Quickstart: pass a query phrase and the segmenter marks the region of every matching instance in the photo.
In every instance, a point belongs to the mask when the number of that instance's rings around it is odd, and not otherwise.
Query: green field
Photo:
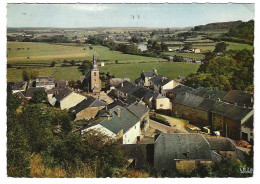
[[[196,72],[199,66],[198,64],[188,63],[177,63],[169,62],[171,63],[163,62],[152,62],[150,63],[142,63],[120,64],[108,64],[103,67],[99,67],[100,72],[109,72],[117,77],[128,77],[133,81],[140,76],[142,70],[146,71],[150,71],[154,68],[158,69],[158,73],[167,77],[174,79],[178,77],[179,75],[183,76],[187,76],[188,74]],[[28,71],[32,70],[39,71],[39,76],[52,76],[57,80],[61,79],[72,80],[76,80],[82,76],[82,73],[78,69],[78,67],[40,67],[36,68],[30,67],[32,68],[27,68]],[[7,73],[7,81],[22,81],[22,73],[23,69],[8,68]]]
[[[237,50],[248,49],[252,50],[253,48],[253,46],[246,44],[237,43],[231,42],[226,42],[228,45],[227,50],[232,50],[230,49]],[[212,51],[216,48],[215,47],[216,43],[205,43],[201,44],[193,44],[193,48],[197,48],[201,49],[201,52],[206,52],[207,50]]]
[[[55,78],[57,80],[61,79],[72,80],[76,80],[82,76],[82,74],[78,69],[78,67],[40,67],[38,68],[27,68],[28,71],[32,70],[37,71],[39,72],[39,76],[51,76]],[[22,81],[22,73],[23,69],[19,69],[11,68],[7,70],[7,81]]]
[[[204,58],[204,55],[202,54],[189,53],[185,53],[171,52],[165,52],[162,54],[172,56],[177,55],[178,56],[182,56],[186,58],[202,59]]]
[[[53,61],[59,62],[63,62],[64,59],[69,60],[91,60],[94,53],[97,59],[102,60],[107,60],[107,62],[115,62],[116,59],[120,63],[129,62],[144,62],[157,61],[161,61],[164,59],[158,58],[148,57],[125,54],[117,51],[112,51],[108,48],[103,46],[91,46],[94,48],[91,50],[89,49],[89,45],[84,44],[78,45],[80,44],[58,44],[44,43],[22,42],[8,42],[7,48],[11,48],[7,52],[8,57],[7,58],[8,63],[32,63],[43,62],[50,63]],[[23,49],[17,50],[17,48],[25,48]]]
[[[133,81],[137,78],[141,76],[140,75],[143,70],[146,71],[150,71],[154,68],[156,68],[159,74],[164,75],[162,76],[168,77],[174,79],[178,78],[178,76],[187,76],[188,74],[196,72],[199,66],[200,65],[192,63],[188,63],[158,62],[153,62],[153,63],[123,64],[115,64],[105,65],[104,67],[100,67],[99,70],[102,72],[110,72],[110,73],[115,75],[115,77],[127,77],[131,79],[131,81]]]

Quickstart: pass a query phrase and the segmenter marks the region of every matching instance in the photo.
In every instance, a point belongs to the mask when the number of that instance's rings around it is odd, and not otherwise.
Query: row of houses
[[[236,140],[241,139],[251,142],[253,142],[253,116],[254,112],[253,107],[253,95],[249,94],[236,90],[232,90],[228,92],[223,91],[219,90],[211,90],[206,88],[200,87],[196,89],[193,89],[184,85],[178,85],[178,86],[167,92],[166,96],[170,98],[172,103],[172,112],[175,116],[183,118],[188,120],[192,123],[197,125],[200,127],[210,126],[212,130],[219,131],[221,132],[223,136],[226,136]]]
[[[87,119],[87,120],[95,117],[99,110],[103,108],[107,105],[106,102],[100,100],[91,96],[86,96],[80,93],[75,92],[67,87],[68,83],[66,80],[62,80],[56,81],[51,77],[43,77],[41,76],[29,82],[24,81],[20,82],[8,82],[13,94],[26,99],[29,100],[33,97],[33,94],[37,91],[45,91],[47,95],[47,99],[50,104],[51,105],[61,109],[62,110],[66,109],[70,111],[74,116],[75,120]]]
[[[127,156],[129,160],[131,160],[134,167],[139,168],[143,167],[147,163],[151,164],[157,171],[168,171],[177,170],[181,172],[190,172],[196,168],[199,164],[208,165],[215,163],[221,162],[222,159],[229,159],[234,160],[238,159],[243,160],[244,158],[244,153],[239,150],[231,140],[227,138],[208,137],[204,137],[203,135],[195,133],[161,133],[155,136],[154,142],[149,144],[129,144],[121,146]]]

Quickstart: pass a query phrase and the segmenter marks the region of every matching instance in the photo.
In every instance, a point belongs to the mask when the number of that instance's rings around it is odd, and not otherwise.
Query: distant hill
[[[224,29],[231,29],[229,28],[234,27],[239,25],[243,22],[239,20],[239,21],[222,22],[212,23],[211,23],[204,25],[195,26],[193,29],[195,31],[204,31],[209,30]]]
[[[254,20],[251,20],[247,22],[244,22],[236,26],[232,26],[229,30],[229,33],[228,31],[227,36],[231,37],[238,38],[246,40],[253,42],[254,38]]]

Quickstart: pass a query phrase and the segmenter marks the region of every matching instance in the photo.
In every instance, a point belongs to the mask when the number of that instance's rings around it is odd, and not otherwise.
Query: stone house
[[[193,95],[189,93],[179,93],[172,102],[172,111],[175,116],[178,117],[189,120],[190,121],[194,123],[197,123],[203,119],[207,122],[208,122],[208,112],[206,112],[203,110],[197,109],[204,100],[204,98],[199,96]]]
[[[237,160],[237,150],[236,146],[230,139],[222,137],[206,137],[206,138],[210,145],[210,149],[218,154],[222,156],[222,158],[231,159]]]
[[[122,141],[122,144],[131,144],[136,143],[139,138],[140,140],[141,134],[141,128],[140,119],[126,108],[124,107],[119,106],[115,106],[115,107],[102,114],[89,125],[80,129],[81,133],[83,133],[91,129],[94,129],[99,131],[111,137],[111,138],[118,139]]]
[[[156,139],[154,143],[154,168],[159,171],[170,170],[174,170],[176,169],[182,172],[190,172],[196,168],[200,164],[212,164],[213,162],[209,144],[207,140],[200,134],[178,133],[171,134],[167,133],[161,133]]]
[[[124,82],[120,84],[117,86],[116,87],[114,91],[114,96],[119,99],[127,99],[127,98],[129,94],[129,91],[136,85],[133,83],[128,81],[124,81]]]
[[[13,94],[16,93],[21,92],[26,90],[28,82],[26,81],[20,81],[18,82],[7,82],[7,84],[10,88],[11,89]]]
[[[186,93],[184,92],[188,93],[192,91],[193,89],[189,87],[182,84],[180,84],[178,85],[172,89],[168,90],[166,94],[166,98],[167,97],[172,100],[179,94],[182,93]]]
[[[115,89],[115,87],[122,83],[126,81],[130,82],[132,81],[128,78],[111,78],[108,80],[108,84],[110,88],[110,90]]]
[[[140,78],[136,79],[135,83],[140,86],[142,86],[149,87],[150,85],[150,81],[148,80],[157,75],[157,70],[155,69],[152,70],[154,71],[148,72],[142,71]]]
[[[222,102],[217,105],[216,104],[212,110],[211,109],[212,115],[212,128],[221,132],[223,136],[236,140],[242,139],[241,127],[243,123],[245,123],[252,115],[253,117],[254,111],[251,109],[247,109],[249,108],[242,107],[235,105]]]
[[[179,83],[171,79],[164,77],[161,75],[157,75],[155,76],[150,79],[149,80],[150,84],[150,88],[153,90],[158,92],[164,96],[166,96],[166,91],[172,89],[177,86],[179,85]]]
[[[220,90],[213,89],[209,89],[204,87],[199,87],[195,89],[193,89],[193,90],[188,93],[190,93],[194,95],[199,96],[205,98],[221,101],[223,101],[224,97],[228,94],[228,92]]]
[[[83,119],[89,120],[90,119],[96,117],[97,113],[107,105],[106,103],[102,101],[91,96],[89,97],[88,97],[79,103],[75,106],[70,108],[69,111],[73,114],[75,118],[74,121],[80,120]]]
[[[245,93],[241,91],[237,90],[230,90],[224,98],[223,101],[240,106],[249,108],[253,108],[254,101],[253,96],[253,94]]]
[[[57,106],[58,107],[62,110],[66,109],[70,109],[70,108],[75,106],[86,98],[84,95],[77,93],[76,93],[71,90],[67,88],[59,88],[59,90],[58,90],[53,94],[53,98],[51,98],[49,102],[53,105]]]
[[[140,126],[142,134],[143,133],[145,133],[149,126],[149,110],[150,112],[149,108],[144,105],[143,104],[139,102],[136,102],[132,104],[127,107],[127,109],[131,112],[137,117],[138,117],[140,121]]]
[[[35,81],[35,87],[40,88],[38,87],[42,87],[46,89],[51,89],[55,87],[55,79],[51,77],[46,77],[40,76],[36,78]]]

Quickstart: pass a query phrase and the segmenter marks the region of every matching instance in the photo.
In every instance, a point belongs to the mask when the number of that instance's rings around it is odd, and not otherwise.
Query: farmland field
[[[55,78],[57,80],[61,79],[72,80],[76,80],[83,74],[79,71],[78,67],[41,67],[37,68],[27,68],[28,71],[32,70],[37,71],[39,72],[39,76],[51,76]],[[10,68],[7,71],[7,81],[22,81],[22,69]]]
[[[115,62],[117,59],[119,63],[128,62],[144,62],[157,61],[161,61],[164,59],[149,57],[139,56],[126,54],[116,51],[112,51],[108,48],[103,46],[98,45],[92,46],[94,48],[91,50],[89,49],[89,45],[84,44],[78,45],[80,44],[58,44],[44,43],[22,42],[8,42],[7,47],[8,48],[7,55],[8,55],[7,60],[8,63],[20,63],[43,62],[50,63],[53,61],[59,62],[63,62],[64,59],[69,60],[91,60],[94,53],[97,59],[102,60],[107,60],[107,62]]]
[[[164,75],[162,76],[168,77],[174,79],[179,77],[177,76],[187,76],[188,74],[196,72],[199,66],[200,65],[192,63],[188,63],[158,62],[152,62],[150,63],[120,64],[115,64],[105,65],[104,67],[100,67],[99,70],[102,72],[110,72],[110,73],[115,75],[115,77],[127,77],[131,79],[131,81],[133,81],[137,78],[141,76],[140,75],[143,70],[146,71],[150,71],[154,68],[156,68],[159,74]]]
[[[253,48],[253,46],[246,44],[237,43],[231,42],[225,42],[228,44],[227,49],[228,50],[232,49],[234,50],[238,49],[236,50],[248,49],[252,50]],[[201,44],[193,44],[193,48],[197,48],[201,49],[202,52],[206,52],[208,50],[213,51],[215,48],[215,44],[217,43],[205,43]]]
[[[157,62],[152,62],[150,63],[142,63],[120,64],[108,64],[103,67],[99,67],[100,72],[109,72],[117,77],[128,77],[133,81],[140,76],[141,70],[149,71],[155,68],[158,70],[158,73],[165,76],[173,79],[178,77],[179,75],[183,76],[187,76],[188,74],[196,72],[199,66],[198,64],[189,63]],[[72,80],[76,80],[82,76],[82,74],[77,67],[40,67],[36,68],[30,67],[32,68],[27,68],[28,71],[33,70],[39,72],[39,76],[52,76],[57,80],[61,79]],[[9,68],[7,71],[7,81],[22,81],[22,73],[23,69]]]

